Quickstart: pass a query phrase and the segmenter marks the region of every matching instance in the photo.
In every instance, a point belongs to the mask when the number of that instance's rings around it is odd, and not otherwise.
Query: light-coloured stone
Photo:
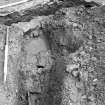
[[[66,66],[68,67],[67,68],[66,71],[70,72],[74,69],[79,68],[79,64],[70,64]]]

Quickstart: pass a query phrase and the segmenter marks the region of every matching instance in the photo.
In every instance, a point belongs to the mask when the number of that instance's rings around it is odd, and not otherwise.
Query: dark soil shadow
[[[64,61],[61,59],[56,59],[55,63],[52,67],[49,74],[48,86],[45,94],[44,101],[46,105],[61,105],[62,99],[62,89],[64,76],[65,74],[64,75],[65,66]]]

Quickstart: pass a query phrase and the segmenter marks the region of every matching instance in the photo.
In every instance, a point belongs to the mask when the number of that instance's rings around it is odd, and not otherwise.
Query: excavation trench
[[[6,84],[7,82],[7,90],[9,91],[9,95],[8,96],[12,97],[11,100],[11,105],[63,105],[62,101],[64,96],[63,93],[66,90],[63,90],[65,86],[63,85],[67,84],[69,90],[69,86],[73,82],[69,82],[71,78],[67,77],[69,73],[66,72],[66,63],[65,58],[72,53],[74,53],[79,50],[79,49],[83,44],[83,39],[81,38],[81,33],[79,33],[80,35],[74,35],[73,30],[71,27],[72,21],[70,24],[70,28],[68,24],[68,26],[63,26],[61,25],[65,25],[59,18],[59,16],[69,23],[68,19],[65,18],[66,13],[59,11],[61,8],[65,9],[69,7],[78,6],[80,6],[81,4],[80,2],[75,3],[71,2],[63,2],[60,4],[58,4],[54,2],[50,5],[44,5],[41,7],[28,9],[18,12],[14,12],[5,16],[0,16],[0,23],[6,25],[6,29],[8,25],[9,27],[9,33],[8,31],[9,38],[8,61],[7,63],[3,61],[4,59],[3,60],[4,54],[3,56],[4,49],[6,48],[4,42],[5,42],[5,35],[0,34],[1,39],[3,39],[4,41],[2,45],[4,46],[0,46],[0,52],[2,56],[0,56],[2,60],[1,60],[0,65],[2,69],[1,68],[0,80],[3,81],[3,78],[2,73],[4,76],[3,69],[3,64],[7,65],[8,62],[8,68],[9,69],[5,68],[5,73],[7,73],[5,76],[5,80],[7,79]],[[41,19],[37,20],[31,22],[29,21],[38,16],[40,16],[38,18],[46,17],[47,21],[45,19],[45,23],[49,22],[49,16],[50,18],[52,14],[53,19],[51,20],[52,24],[43,24],[45,25],[40,26],[41,24],[40,23],[44,21],[44,20],[40,22]],[[87,8],[91,8],[93,6],[98,4],[89,5],[91,4],[87,3],[87,5],[85,1],[81,3]],[[52,61],[48,64],[46,63],[50,62],[46,60],[50,59]],[[74,92],[75,93],[71,96],[76,97],[76,93]],[[71,100],[66,97],[67,101]],[[21,26],[21,23],[26,25]],[[23,27],[23,30],[18,27]],[[69,80],[66,81],[66,76]],[[39,25],[37,28],[37,21]],[[56,19],[56,16],[58,16],[58,19]],[[36,23],[32,25],[32,22]],[[71,14],[71,18],[73,18],[74,19]],[[6,57],[8,55],[6,54],[5,54]],[[57,15],[57,11],[59,12]],[[73,86],[70,87],[71,89]],[[71,95],[70,93],[69,96]]]

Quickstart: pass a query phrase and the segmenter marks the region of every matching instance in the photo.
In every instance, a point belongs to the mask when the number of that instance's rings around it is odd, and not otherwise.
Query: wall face
[[[30,30],[24,34],[23,33],[22,50],[21,54],[22,54],[20,62],[20,67],[21,67],[18,72],[19,72],[20,76],[20,80],[18,92],[18,104],[21,105],[28,105],[29,103],[33,105],[38,103],[40,104],[42,103],[46,87],[48,84],[48,77],[49,79],[48,73],[50,69],[52,61],[51,62],[50,53],[48,50],[44,39],[42,39],[43,36],[41,31],[38,27],[38,26],[34,28],[36,29]],[[29,97],[27,101],[26,97]],[[24,98],[22,97],[23,95],[24,97]],[[23,92],[22,90],[23,87]]]
[[[16,98],[16,93],[18,90],[18,74],[19,64],[18,64],[20,56],[21,56],[21,49],[22,37],[23,33],[22,30],[21,30],[17,27],[12,26],[8,28],[8,36],[9,34],[8,43],[8,67],[7,78],[7,82],[6,80],[7,84],[8,88],[6,88],[10,91],[8,91],[10,95],[11,99],[12,100],[8,100],[11,102],[11,105],[14,104],[15,104]]]

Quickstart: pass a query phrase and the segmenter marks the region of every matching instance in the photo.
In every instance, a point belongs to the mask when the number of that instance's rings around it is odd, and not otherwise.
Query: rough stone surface
[[[105,28],[104,21],[105,23],[104,17],[105,19],[104,12],[104,6],[99,7],[98,3],[92,2],[85,2],[81,0],[77,2],[72,0],[71,1],[65,0],[60,2],[55,0],[55,3],[54,1],[47,5],[47,4],[37,7],[29,8],[19,12],[14,12],[4,16],[1,16],[0,19],[1,25],[0,32],[0,81],[1,84],[0,89],[0,105],[61,105],[105,105],[104,97],[105,99],[105,87],[104,85],[105,81],[104,74],[105,65],[104,67],[105,39]],[[5,45],[5,41],[6,31],[9,35],[8,46],[8,65],[7,80],[5,84],[3,84],[3,63],[5,59],[4,56]],[[8,25],[8,31],[6,30]]]

